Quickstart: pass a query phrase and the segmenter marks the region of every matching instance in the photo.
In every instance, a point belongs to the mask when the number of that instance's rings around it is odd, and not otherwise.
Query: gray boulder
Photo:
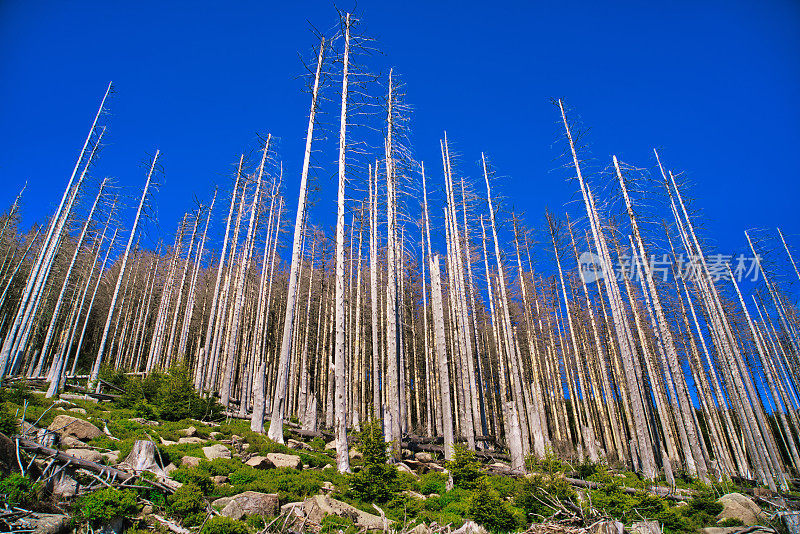
[[[315,523],[320,524],[323,518],[330,515],[350,518],[356,526],[368,530],[384,530],[384,520],[379,516],[362,511],[350,505],[332,498],[326,495],[317,495],[308,499],[303,502],[303,511],[307,519]]]
[[[208,460],[213,460],[217,458],[231,458],[231,452],[228,448],[221,444],[216,444],[202,448],[203,452]]]
[[[51,432],[55,432],[61,439],[65,436],[71,436],[79,440],[84,441],[92,439],[103,435],[103,432],[97,427],[87,421],[63,414],[55,417],[53,421],[48,428]]]
[[[252,457],[245,462],[245,465],[258,469],[268,469],[273,467],[272,462],[266,457],[257,455]]]
[[[661,534],[661,528],[658,522],[654,521],[643,521],[633,523],[630,529],[631,534]]]
[[[279,453],[267,453],[266,457],[276,468],[287,467],[293,469],[299,469],[302,465],[302,461],[299,456]]]
[[[745,525],[755,525],[762,522],[761,509],[751,498],[739,493],[731,493],[723,495],[716,501],[723,505],[723,510],[716,516],[719,521],[727,519],[738,519]]]
[[[277,494],[269,494],[251,491],[247,491],[231,497],[225,497],[215,500],[212,504],[216,509],[220,509],[220,513],[225,516],[236,520],[240,519],[246,515],[265,515],[272,516],[277,515],[279,508],[279,498]]]
[[[196,457],[190,456],[185,456],[181,458],[181,466],[190,467],[197,467],[202,459]]]
[[[466,521],[458,530],[454,530],[452,534],[488,534],[488,532],[485,528],[478,524],[472,521]]]
[[[52,495],[59,500],[68,500],[74,498],[77,494],[79,488],[79,484],[72,475],[75,471],[71,470],[65,470],[60,472],[53,482],[52,490]]]
[[[33,534],[61,534],[69,531],[70,521],[70,516],[65,514],[34,514],[34,517],[30,520],[30,524],[25,528],[33,528]]]
[[[72,436],[66,435],[61,440],[61,444],[64,449],[85,449],[90,447],[87,444],[80,440]]]
[[[433,461],[433,459],[432,455],[428,452],[417,452],[414,456],[416,460],[420,462],[429,463]]]

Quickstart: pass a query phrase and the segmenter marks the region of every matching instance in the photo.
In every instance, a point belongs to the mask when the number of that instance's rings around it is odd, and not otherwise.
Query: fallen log
[[[402,446],[414,452],[418,451],[422,451],[444,453],[444,448],[442,445],[438,445],[423,443],[418,443],[411,441],[403,441]],[[510,456],[504,453],[503,453],[478,450],[474,452],[477,457],[486,459],[510,461]]]
[[[70,384],[65,384],[65,389],[73,390],[86,395],[95,399],[103,401],[111,401],[120,398],[120,395],[116,395],[104,393],[98,393],[90,391],[86,388],[82,386]]]
[[[190,534],[190,531],[174,522],[164,518],[159,515],[155,514],[150,515],[161,524],[171,531],[177,534]]]
[[[111,480],[118,481],[124,484],[130,482],[134,479],[138,478],[138,475],[108,466],[89,460],[83,459],[43,445],[21,436],[13,436],[18,443],[20,448],[30,452],[43,454],[52,459],[57,461],[66,462],[77,468],[82,468],[88,471],[106,476]],[[168,493],[172,493],[175,491],[162,483],[145,478],[141,478],[141,480],[159,489]]]
[[[14,436],[18,441],[20,448],[30,452],[43,454],[62,462],[69,462],[74,466],[81,467],[93,472],[106,475],[110,477],[115,477],[122,482],[127,482],[137,476],[110,466],[106,466],[89,460],[83,459],[43,445],[21,436]]]
[[[324,439],[333,439],[333,434],[323,431],[312,431],[300,429],[291,428],[290,431],[302,437],[308,437],[313,438],[320,437]]]
[[[660,486],[647,486],[644,490],[623,486],[619,489],[627,494],[637,494],[643,492],[650,493],[660,497],[675,501],[684,501],[689,500],[697,494],[696,491],[684,489],[674,491],[668,488]],[[564,479],[571,485],[587,489],[598,489],[602,487],[600,483],[567,477]]]
[[[120,392],[122,393],[126,393],[126,390],[113,384],[106,381],[98,378],[98,382],[102,385]]]

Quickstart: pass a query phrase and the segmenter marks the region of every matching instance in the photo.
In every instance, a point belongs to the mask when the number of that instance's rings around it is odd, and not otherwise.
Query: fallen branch
[[[152,517],[165,526],[171,531],[177,534],[190,534],[189,530],[179,525],[156,514],[151,514]]]
[[[137,475],[92,461],[80,458],[51,448],[22,437],[15,437],[18,443],[18,447],[35,454],[42,453],[47,455],[59,461],[71,463],[74,467],[86,469],[88,471],[109,477],[109,480],[117,480],[122,484],[128,483],[139,476]],[[175,491],[164,484],[145,478],[141,478],[141,480],[167,493],[172,493]]]
[[[627,494],[636,494],[643,491],[664,498],[675,501],[687,501],[697,493],[690,490],[681,490],[683,495],[675,493],[668,488],[657,486],[650,486],[644,489],[645,490],[621,486],[620,490]],[[600,483],[567,477],[564,479],[571,485],[587,489],[598,489],[602,487]]]

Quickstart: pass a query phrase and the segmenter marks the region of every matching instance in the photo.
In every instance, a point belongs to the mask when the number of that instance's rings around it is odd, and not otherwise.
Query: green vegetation
[[[454,446],[453,460],[445,463],[452,476],[454,486],[463,489],[474,489],[481,474],[479,469],[480,465],[475,459],[475,454],[464,445],[456,443]]]
[[[355,534],[358,530],[353,521],[353,520],[347,517],[331,516],[327,516],[322,519],[320,534],[336,534],[340,531],[345,534]]]
[[[193,526],[200,525],[205,518],[207,511],[203,491],[196,485],[191,483],[187,483],[176,490],[174,494],[168,497],[168,510],[171,516],[180,518],[184,526]]]
[[[363,454],[363,466],[361,470],[353,474],[350,478],[350,492],[355,498],[365,502],[385,503],[392,499],[403,488],[396,466],[387,463],[388,459],[387,446],[383,438],[381,421],[372,420],[365,425],[363,430],[359,434],[358,450]]]
[[[144,499],[161,514],[201,534],[256,534],[272,519],[254,515],[237,521],[222,517],[207,518],[208,502],[248,491],[278,494],[281,503],[300,501],[320,493],[327,482],[333,484],[332,496],[367,512],[376,513],[372,503],[379,505],[395,528],[420,523],[459,526],[471,519],[496,534],[525,530],[531,523],[560,519],[565,514],[583,515],[589,522],[606,516],[628,524],[646,519],[660,522],[666,534],[690,534],[705,526],[717,525],[716,516],[721,508],[711,490],[728,492],[736,488],[730,481],[722,488],[710,488],[692,479],[683,480],[680,485],[700,493],[682,506],[645,491],[647,484],[634,473],[613,470],[605,463],[582,462],[573,466],[564,463],[549,449],[543,458],[526,458],[529,475],[521,478],[486,474],[474,453],[461,444],[455,446],[453,460],[445,463],[448,472],[431,471],[418,477],[400,471],[389,459],[380,421],[367,422],[360,433],[351,435],[353,444],[363,457],[352,461],[353,474],[339,474],[334,467],[334,451],[326,450],[324,438],[310,440],[310,449],[293,450],[249,429],[249,421],[233,420],[211,426],[198,419],[215,413],[216,402],[203,400],[191,386],[185,367],[175,366],[167,373],[152,375],[145,379],[105,371],[102,378],[126,389],[126,394],[110,404],[73,399],[70,405],[52,407],[52,402],[22,386],[0,390],[0,431],[16,432],[17,418],[27,401],[26,420],[32,421],[44,414],[38,426],[46,426],[56,415],[65,413],[106,426],[115,439],[103,434],[89,443],[96,448],[119,451],[119,458],[127,456],[137,439],[153,440],[158,446],[159,463],[180,465],[170,476],[184,485],[169,497],[155,488],[128,490],[104,489],[78,499],[72,510],[78,524],[102,525],[119,517],[135,517]],[[260,455],[278,453],[298,455],[310,469],[255,469],[244,464],[240,458],[206,460],[201,448],[224,440],[232,450]],[[0,480],[0,493],[9,504],[27,506],[41,499],[40,488],[18,473]],[[354,534],[357,530],[350,518],[326,517],[321,528],[322,534]],[[599,483],[599,488],[578,492],[565,479],[566,474]],[[192,425],[203,443],[176,443]],[[197,466],[180,466],[186,455],[200,459]],[[134,419],[142,416],[159,421],[156,426]],[[734,527],[736,520],[726,520],[718,525]],[[82,408],[86,413],[67,412],[72,407]],[[452,477],[453,488],[447,491],[448,477]],[[218,484],[211,478],[225,476]],[[293,437],[292,429],[286,429],[287,437]]]
[[[18,473],[13,473],[0,480],[0,495],[5,503],[16,506],[27,506],[37,501],[39,486],[29,479],[29,478]]]
[[[208,520],[203,527],[200,534],[249,534],[246,524],[244,522],[238,521],[222,516],[217,516]]]
[[[106,488],[86,495],[79,500],[75,509],[75,520],[86,521],[95,526],[103,525],[117,518],[128,518],[138,513],[140,508],[137,502],[137,494],[131,490],[118,490],[114,488]]]
[[[477,480],[475,491],[469,501],[468,513],[470,518],[492,532],[511,532],[526,525],[525,519],[515,512],[509,504],[502,500],[498,492],[490,486],[485,477]]]
[[[182,362],[170,368],[166,374],[152,373],[145,378],[129,377],[121,372],[106,371],[100,377],[126,390],[118,402],[119,406],[133,410],[137,417],[148,419],[163,419],[167,421],[178,421],[191,418],[200,420],[215,419],[223,409],[215,399],[201,397],[193,385],[189,370]]]
[[[3,401],[0,405],[0,433],[10,436],[18,433],[19,425],[14,413],[11,411],[11,407]]]

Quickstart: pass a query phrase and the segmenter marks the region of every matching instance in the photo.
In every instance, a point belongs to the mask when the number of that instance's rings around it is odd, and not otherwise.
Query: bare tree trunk
[[[323,37],[320,45],[307,133],[297,212],[294,231],[292,259],[287,292],[287,301],[280,356],[278,366],[278,372],[272,406],[272,417],[267,437],[279,443],[283,443],[283,420],[285,409],[286,388],[288,383],[289,358],[294,320],[296,301],[297,272],[299,267],[302,230],[304,226],[307,182],[312,145],[320,77],[322,67],[325,42]]]
[[[336,331],[335,346],[335,421],[336,461],[338,470],[343,473],[350,471],[347,437],[347,390],[345,372],[346,363],[345,314],[345,242],[344,228],[345,222],[346,144],[346,131],[348,112],[348,79],[351,15],[347,13],[344,25],[344,45],[339,142],[337,219],[336,230],[335,309],[335,327]]]
[[[142,210],[160,152],[157,150],[150,166],[145,184],[137,211],[130,234],[127,246],[123,256],[119,275],[111,301],[109,311],[97,356],[90,376],[89,383],[91,388],[96,383],[102,362],[109,330],[121,284],[124,277],[130,251],[136,232],[141,215]]]
[[[453,429],[452,410],[450,395],[450,384],[447,353],[445,339],[444,316],[442,302],[442,293],[441,289],[439,255],[434,255],[430,261],[432,303],[434,323],[434,334],[435,348],[437,357],[440,388],[439,393],[443,423],[444,449],[445,458],[450,461],[453,457],[454,433]]]

